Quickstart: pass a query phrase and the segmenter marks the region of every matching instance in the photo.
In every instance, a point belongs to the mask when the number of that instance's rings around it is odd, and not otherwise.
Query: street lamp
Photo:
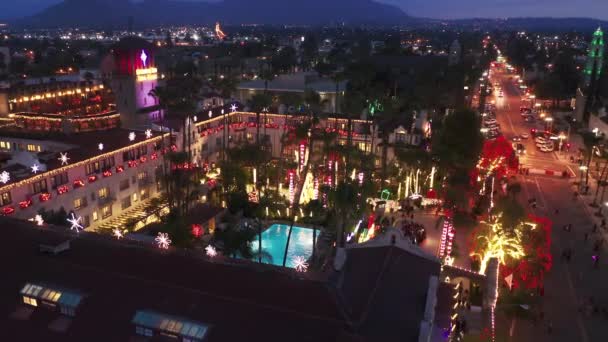
[[[579,191],[580,192],[582,193],[583,179],[583,175],[584,177],[585,171],[589,168],[585,165],[581,165],[580,167],[579,165],[580,174]]]

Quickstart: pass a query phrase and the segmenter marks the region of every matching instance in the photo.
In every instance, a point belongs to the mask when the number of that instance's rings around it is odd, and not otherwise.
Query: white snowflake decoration
[[[211,245],[208,245],[205,249],[206,253],[207,256],[212,258],[216,256],[217,256],[217,252],[215,248]]]
[[[134,132],[130,132],[128,136],[128,137],[130,141],[134,141],[136,137],[136,136]]]
[[[78,233],[79,231],[84,229],[84,228],[81,223],[82,217],[76,217],[74,213],[71,213],[71,218],[68,218],[67,220],[71,225],[70,230],[74,230]]]
[[[198,117],[196,115],[193,117],[193,121],[196,122],[198,121]]]
[[[264,107],[263,110],[263,112],[267,113],[269,111],[268,108],[269,107]]]
[[[168,248],[171,243],[172,242],[167,233],[163,233],[159,232],[157,238],[156,236],[155,240],[159,248],[164,249],[168,249]]]
[[[212,116],[213,115],[211,109],[208,113],[208,117],[211,118]]]
[[[145,135],[147,139],[150,139],[152,137],[152,133],[151,129],[147,129],[145,132]]]
[[[10,174],[6,171],[2,171],[4,172],[0,173],[0,182],[2,182],[4,184],[8,183],[10,180]]]
[[[237,107],[236,104],[232,104],[230,108],[231,110],[231,112],[235,112],[237,111]]]
[[[34,218],[30,219],[30,221],[35,222],[37,226],[43,226],[44,222],[43,218],[40,214],[36,214]]]
[[[58,159],[61,163],[61,165],[67,165],[70,158],[67,157],[67,152],[65,153],[60,153],[60,157]]]
[[[296,256],[294,259],[295,266],[295,270],[298,272],[306,272],[307,270],[309,265],[308,264],[306,261],[306,259],[300,256]]]
[[[39,170],[39,165],[37,164],[35,164],[31,166],[31,169],[34,174],[36,174]]]
[[[101,151],[103,151],[104,147],[104,144],[103,143],[99,143],[98,145],[98,149]]]
[[[124,237],[124,235],[122,231],[118,228],[115,228],[113,231],[113,236],[117,238],[115,239],[120,239]]]

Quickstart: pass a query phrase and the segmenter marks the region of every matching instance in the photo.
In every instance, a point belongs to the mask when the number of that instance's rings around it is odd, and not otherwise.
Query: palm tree
[[[585,189],[588,184],[590,168],[590,166],[593,156],[593,151],[597,148],[597,144],[601,141],[601,138],[595,135],[595,133],[590,132],[586,132],[582,134],[583,142],[585,146],[586,162],[587,167],[585,177]]]
[[[252,109],[256,114],[256,144],[260,145],[260,127],[261,123],[260,117],[260,113],[263,112],[267,114],[268,108],[272,102],[271,97],[265,93],[261,94],[254,94],[250,101],[250,105]],[[264,127],[266,127],[267,116],[264,119]]]

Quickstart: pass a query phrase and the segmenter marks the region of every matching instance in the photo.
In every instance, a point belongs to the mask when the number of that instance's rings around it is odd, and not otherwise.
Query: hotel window
[[[37,304],[37,300],[34,298],[29,297],[25,296],[23,296],[23,300],[24,304],[27,304],[35,307],[39,306]]]
[[[152,337],[153,335],[153,331],[150,329],[145,328],[140,326],[136,326],[136,334],[141,336]]]
[[[137,179],[141,181],[142,180],[146,180],[148,178],[148,174],[147,171],[141,171],[143,172],[139,172],[137,176]]]
[[[95,173],[99,173],[100,171],[100,163],[98,162],[94,162],[92,163],[86,164],[85,169],[86,175],[90,175]]]
[[[43,192],[47,192],[47,184],[46,179],[41,180],[36,182],[33,182],[32,186],[33,194],[37,194]]]
[[[41,147],[40,145],[28,144],[27,147],[27,151],[32,152],[41,152]]]
[[[101,171],[105,171],[110,169],[115,166],[115,161],[114,157],[109,157],[104,159],[103,160],[102,158],[100,168],[101,166]]]
[[[102,218],[103,219],[107,218],[111,216],[112,216],[112,206],[110,205],[106,206],[101,208]]]
[[[129,188],[130,184],[128,177],[127,179],[121,180],[119,184],[119,190],[122,191]]]
[[[99,219],[97,211],[95,211],[92,213],[92,217],[94,222],[98,220]]]
[[[131,197],[129,196],[125,198],[121,201],[121,209],[124,210],[130,207],[131,205]]]
[[[80,198],[76,198],[74,201],[74,210],[78,210],[87,206],[87,201],[86,197],[82,197]]]
[[[9,150],[11,149],[11,143],[7,141],[0,141],[0,149]]]
[[[51,185],[53,189],[55,189],[60,186],[68,183],[68,174],[67,172],[63,172],[52,177],[51,180]]]
[[[5,192],[1,194],[0,195],[0,206],[2,206],[7,205],[12,203],[11,193],[9,192]]]
[[[399,132],[395,134],[395,141],[398,142],[405,142],[407,137],[406,133],[399,133]]]
[[[99,199],[103,199],[107,197],[108,197],[109,193],[109,189],[108,187],[104,187],[104,188],[99,189],[97,193]]]
[[[83,218],[83,224],[82,224],[84,228],[86,228],[90,226],[90,219],[88,215],[85,215]]]
[[[141,200],[145,200],[149,198],[149,190],[147,189],[142,189],[140,192],[140,196]]]
[[[358,144],[358,148],[363,151],[366,152],[370,152],[371,148],[371,144],[369,143],[359,142]]]

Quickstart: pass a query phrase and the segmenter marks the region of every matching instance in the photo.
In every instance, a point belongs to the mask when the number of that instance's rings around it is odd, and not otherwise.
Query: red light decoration
[[[451,218],[446,216],[444,219],[443,228],[440,241],[439,254],[440,259],[444,257],[450,256],[452,249],[453,241],[455,233],[455,230],[452,223]]]
[[[91,183],[95,182],[97,180],[97,176],[95,175],[90,175],[88,178],[88,182]]]
[[[199,238],[203,235],[204,231],[201,225],[199,224],[192,224],[192,234],[195,238]]]
[[[132,168],[137,166],[138,165],[137,161],[133,160],[129,161],[128,160],[128,164],[129,168]]]
[[[112,176],[112,172],[109,170],[107,170],[103,172],[103,176],[105,177],[109,177]]]
[[[85,183],[81,180],[74,180],[73,184],[73,188],[75,189],[80,188],[85,186]]]
[[[145,163],[147,161],[147,157],[145,156],[141,156],[139,159],[141,163]]]
[[[2,210],[3,215],[10,215],[14,213],[15,212],[15,208],[11,206],[7,206],[9,207],[4,207]]]
[[[21,209],[25,209],[31,206],[32,205],[32,201],[29,199],[19,202],[19,206]]]
[[[124,167],[121,165],[118,166],[117,165],[115,169],[116,173],[122,173],[124,171]]]
[[[150,158],[152,159],[150,160],[156,160],[158,157],[157,153],[155,151],[154,153],[152,153]]]
[[[51,199],[51,194],[49,193],[43,193],[39,195],[39,198],[40,202],[45,202]]]
[[[171,145],[171,150],[172,152],[176,152],[177,150],[177,146],[175,145]]]
[[[58,187],[57,186],[57,191],[58,195],[61,195],[66,193],[70,190],[69,189],[67,185],[63,185]]]

